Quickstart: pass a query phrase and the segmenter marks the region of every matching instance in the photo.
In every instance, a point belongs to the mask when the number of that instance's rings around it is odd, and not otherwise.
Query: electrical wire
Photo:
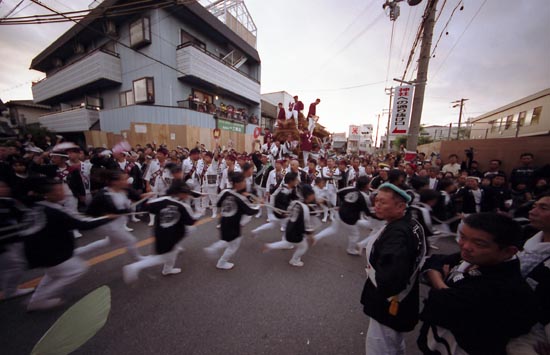
[[[367,4],[367,5],[353,20],[333,41],[328,47],[329,48],[330,48],[335,44],[339,42],[340,38],[352,28],[356,23],[359,19],[363,18],[363,17],[372,6],[373,5],[374,5],[376,0],[371,0],[371,2]]]
[[[77,21],[73,21],[78,25],[83,27],[102,36],[105,36],[116,43],[123,47],[131,50],[151,60],[169,68],[185,76],[185,73],[179,70],[179,69],[161,61],[147,54],[129,46],[112,36],[106,35],[102,32],[91,27],[84,25]],[[62,14],[57,11],[46,5],[41,3],[39,0],[30,0],[33,2],[55,13]]]
[[[386,75],[386,81],[385,79],[386,87],[389,78],[390,68],[392,56],[393,41],[394,37],[395,21],[392,21],[392,25],[390,41],[389,49],[388,60]]]
[[[415,54],[416,47],[417,47],[423,32],[424,26],[428,17],[428,13],[430,7],[429,2],[426,6],[424,13],[422,22],[421,22],[417,31],[417,34],[413,43],[405,68],[402,78],[402,80],[404,80],[406,76],[409,67]]]
[[[443,34],[447,28],[450,22],[456,11],[462,3],[462,0],[459,0],[459,1],[453,10],[447,21],[445,25],[442,29],[440,33],[432,51],[431,56],[433,57]]]
[[[292,89],[291,91],[312,92],[312,91],[319,92],[338,91],[342,91],[355,89],[365,87],[377,85],[386,83],[384,82],[386,81],[380,81],[376,82],[360,84],[352,86],[336,88],[322,89]]]
[[[487,0],[484,0],[483,2],[478,9],[465,28],[457,40],[451,48],[432,77],[432,81],[435,78],[453,51],[458,44],[465,33],[473,22],[484,6],[487,2]]]

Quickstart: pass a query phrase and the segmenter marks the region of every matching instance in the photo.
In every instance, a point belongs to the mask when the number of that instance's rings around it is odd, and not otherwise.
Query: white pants
[[[372,218],[369,217],[367,220],[361,218],[357,223],[358,227],[363,230],[366,229],[370,229],[370,232],[367,237],[357,243],[357,245],[360,249],[364,249],[368,243],[370,237],[376,235],[385,224],[385,221]]]
[[[336,206],[337,198],[337,189],[336,182],[332,183],[327,183],[326,188],[327,194],[327,198],[328,202],[332,205],[329,207],[334,207]]]
[[[129,265],[136,270],[136,274],[139,274],[140,271],[146,268],[163,264],[163,272],[168,272],[172,270],[174,266],[179,252],[176,245],[173,250],[169,252],[163,254],[157,255],[153,255],[136,262]]]
[[[366,337],[366,355],[405,355],[405,343],[403,333],[394,330],[386,326],[381,324],[374,319],[370,318],[368,331]]]
[[[217,190],[217,186],[203,186],[202,191],[208,195],[202,197],[202,204],[201,208],[203,212],[207,207],[208,207],[210,202],[212,208],[213,214],[217,213],[217,208],[216,206],[218,198]]]
[[[228,262],[231,258],[237,251],[239,247],[243,237],[239,237],[230,242],[220,240],[212,244],[209,248],[215,251],[225,249],[224,253],[222,255],[218,261],[218,265]]]
[[[308,159],[311,153],[308,151],[302,151],[304,164],[304,167],[307,167],[308,165]]]
[[[106,225],[98,227],[96,230],[101,233],[108,236],[105,238],[75,249],[75,255],[80,255],[88,253],[110,245],[114,247],[125,247],[127,250],[129,255],[136,261],[142,259],[136,245],[137,239],[132,234],[128,232],[122,227],[116,225],[110,225],[113,223],[117,223],[120,218],[127,218],[125,217],[119,217],[118,219]]]
[[[339,216],[333,220],[330,226],[314,236],[316,242],[326,237],[333,235],[348,235],[348,242],[347,251],[351,253],[357,253],[357,243],[360,237],[359,233],[359,229],[357,225],[350,225],[343,222],[339,217]]]
[[[278,218],[274,215],[273,215],[269,217],[270,222],[262,225],[252,230],[252,233],[258,235],[263,232],[266,232],[274,228],[285,229],[288,222],[288,218],[281,218],[283,219]],[[284,235],[283,238],[284,240]]]
[[[4,298],[8,298],[16,292],[19,282],[24,272],[27,268],[27,264],[24,252],[24,244],[19,242],[6,245],[6,250],[0,254],[0,291],[4,291]]]
[[[264,246],[269,249],[288,249],[296,245],[295,251],[290,261],[292,263],[300,262],[303,255],[307,252],[308,248],[308,244],[305,238],[299,243],[291,243],[285,240],[280,241],[267,244]]]
[[[46,269],[45,274],[36,289],[29,303],[29,305],[35,302],[45,301],[54,298],[59,297],[69,285],[75,282],[83,276],[90,267],[80,258],[75,256],[58,265]]]
[[[313,131],[315,127],[315,121],[313,117],[309,117],[308,120],[308,130],[312,135],[313,133]]]

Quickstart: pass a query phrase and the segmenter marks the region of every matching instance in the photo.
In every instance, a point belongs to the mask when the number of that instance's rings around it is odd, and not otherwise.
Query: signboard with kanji
[[[244,124],[237,123],[229,121],[218,119],[218,128],[222,130],[226,130],[235,132],[240,133],[245,133],[245,128]]]
[[[394,88],[394,100],[390,128],[390,135],[404,135],[408,134],[410,117],[412,109],[412,103],[414,90],[414,86],[410,85],[405,85]]]
[[[349,127],[349,131],[348,138],[351,140],[359,140],[361,136],[360,126],[354,125],[350,125]]]

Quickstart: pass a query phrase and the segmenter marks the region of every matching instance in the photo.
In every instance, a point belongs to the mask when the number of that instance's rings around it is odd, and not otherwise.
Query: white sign
[[[170,133],[170,138],[171,140],[175,140],[176,138],[176,137],[175,133]]]
[[[348,138],[351,140],[359,140],[361,136],[360,127],[356,125],[350,125],[349,128],[349,133]]]
[[[135,125],[134,128],[135,129],[135,133],[147,133],[147,126],[145,125]]]
[[[390,131],[390,135],[404,135],[408,134],[410,117],[412,109],[412,102],[414,90],[414,86],[410,85],[405,85],[394,88],[394,101],[391,120]]]

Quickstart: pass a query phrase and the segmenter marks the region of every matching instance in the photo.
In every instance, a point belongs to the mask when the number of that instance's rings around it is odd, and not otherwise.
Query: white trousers
[[[381,324],[374,319],[370,318],[368,331],[366,337],[366,355],[405,355],[405,343],[403,333],[394,330],[386,326]]]
[[[358,224],[350,225],[343,222],[338,215],[332,222],[330,226],[314,236],[316,242],[326,237],[333,235],[348,235],[348,242],[347,251],[351,253],[357,253],[357,243],[360,237]]]
[[[222,255],[218,261],[218,265],[228,262],[238,250],[243,237],[239,237],[233,240],[234,241],[229,242],[222,240],[217,241],[208,248],[214,251],[225,249],[224,253]]]
[[[173,250],[164,254],[147,256],[148,257],[129,265],[136,270],[136,274],[139,274],[140,271],[147,268],[163,264],[163,272],[168,272],[173,269],[179,252],[176,245]]]
[[[127,250],[129,255],[136,261],[142,259],[136,244],[137,240],[131,233],[120,227],[110,226],[112,222],[106,225],[98,227],[96,230],[101,233],[108,236],[105,238],[75,249],[75,255],[81,255],[86,254],[110,245],[114,247],[125,247]],[[126,217],[118,217],[122,219]]]
[[[336,182],[334,183],[327,183],[326,187],[327,193],[327,198],[332,207],[334,207],[336,206],[337,198],[337,191]]]
[[[307,252],[308,248],[308,244],[305,238],[299,243],[291,243],[285,240],[283,240],[276,242],[265,244],[265,247],[269,249],[288,249],[294,246],[296,246],[295,252],[290,260],[291,263],[301,262],[301,257]]]
[[[313,133],[313,131],[315,127],[315,121],[313,117],[309,117],[311,118],[308,118],[308,130],[312,135]]]
[[[217,213],[217,208],[216,206],[218,198],[217,190],[217,186],[203,186],[202,191],[208,195],[202,197],[202,205],[201,207],[203,212],[209,206],[209,202],[211,204],[212,208],[214,214]]]
[[[304,164],[304,167],[307,167],[308,165],[308,159],[311,153],[308,151],[302,151]]]
[[[27,268],[27,264],[24,252],[24,247],[23,243],[14,243],[6,245],[6,250],[0,254],[0,289],[4,294],[4,298],[8,298],[15,294],[20,280],[24,272]]]
[[[58,265],[46,269],[43,277],[36,289],[29,303],[29,305],[35,302],[40,302],[59,297],[68,286],[75,282],[83,276],[90,267],[80,258],[75,256]]]
[[[266,232],[274,228],[285,229],[288,222],[288,218],[281,218],[283,219],[278,218],[274,215],[270,216],[269,217],[270,222],[262,225],[252,230],[252,233],[258,235],[263,232]],[[268,209],[268,215],[269,213],[269,209]],[[283,241],[284,239],[284,234],[283,236]]]
[[[385,224],[385,221],[375,219],[370,217],[366,220],[361,218],[357,223],[358,226],[361,230],[370,229],[370,232],[367,237],[357,243],[357,245],[360,249],[364,249],[367,245],[370,237],[376,235]]]

